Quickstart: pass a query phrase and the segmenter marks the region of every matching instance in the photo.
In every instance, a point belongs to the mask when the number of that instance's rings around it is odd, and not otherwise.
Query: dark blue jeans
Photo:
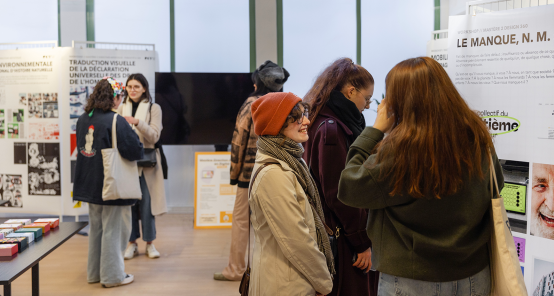
[[[490,270],[488,266],[477,274],[461,280],[449,282],[428,282],[393,276],[384,273],[380,273],[380,277],[378,291],[378,296],[391,296],[395,295],[408,296],[419,296],[423,295],[430,296],[489,296],[491,291],[490,280]]]
[[[141,220],[143,237],[144,241],[148,242],[152,241],[156,239],[156,235],[155,218],[152,214],[151,209],[151,197],[143,174],[140,178],[140,183],[142,194],[142,200],[139,200],[136,204],[132,206],[131,210],[132,214],[132,230],[130,238],[130,241],[135,241],[142,236],[140,234],[139,224],[139,220]]]

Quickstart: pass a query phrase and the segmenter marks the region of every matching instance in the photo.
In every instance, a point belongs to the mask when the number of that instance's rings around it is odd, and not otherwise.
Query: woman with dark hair
[[[93,92],[87,102],[84,113],[79,117],[76,126],[77,148],[79,152],[77,156],[73,193],[73,200],[89,203],[89,245],[87,279],[89,283],[102,283],[104,287],[113,287],[131,283],[134,279],[133,275],[125,274],[124,267],[123,251],[131,232],[131,207],[138,200],[132,199],[103,200],[103,191],[104,173],[102,149],[112,148],[112,125],[116,115],[116,126],[117,148],[122,157],[128,160],[134,161],[143,158],[143,146],[125,119],[117,114],[115,109],[121,102],[121,94],[123,86],[110,77],[106,77],[97,83]]]
[[[400,62],[388,74],[386,80],[386,97],[378,108],[378,113],[374,126],[366,128],[350,148],[346,167],[341,176],[338,197],[344,203],[354,207],[370,209],[367,232],[373,243],[374,249],[373,264],[380,274],[378,295],[430,295],[448,290],[448,295],[490,295],[490,279],[488,243],[491,237],[491,219],[490,215],[491,199],[489,179],[490,152],[501,190],[503,186],[503,175],[487,126],[475,112],[471,110],[456,89],[443,67],[431,58],[419,57]]]
[[[217,272],[213,275],[215,280],[223,280],[240,281],[246,269],[246,264],[245,257],[247,249],[247,241],[249,236],[248,207],[248,190],[257,150],[256,145],[258,138],[254,131],[251,110],[251,105],[260,97],[270,92],[277,92],[282,90],[283,84],[287,81],[289,74],[287,70],[270,61],[265,61],[252,75],[252,80],[254,84],[254,92],[246,100],[240,109],[237,117],[236,124],[232,139],[231,156],[230,180],[231,185],[238,185],[233,212],[231,246],[229,259],[229,263],[222,272]]]
[[[331,292],[333,283],[331,277],[335,272],[335,267],[317,188],[302,157],[304,150],[301,144],[309,139],[307,128],[310,122],[308,118],[309,105],[302,103],[300,98],[291,93],[270,93],[256,100],[252,105],[252,115],[255,132],[259,137],[257,144],[258,149],[255,162],[253,179],[249,200],[252,226],[256,237],[254,246],[253,261],[249,292],[250,296],[277,295],[324,295]]]
[[[139,167],[139,172],[142,195],[142,200],[138,201],[132,208],[132,230],[127,249],[126,247],[124,258],[128,260],[138,255],[138,246],[136,240],[140,237],[139,220],[141,220],[143,239],[146,243],[146,255],[150,258],[159,258],[160,254],[156,249],[152,242],[156,237],[155,216],[165,214],[167,211],[161,156],[159,149],[154,148],[159,139],[162,128],[162,114],[161,107],[157,104],[152,102],[151,96],[149,92],[149,85],[147,80],[143,74],[138,73],[129,75],[126,84],[126,96],[118,109],[118,113],[124,117],[139,137],[145,148],[155,149],[156,161],[156,166],[152,167]]]
[[[348,58],[342,58],[335,61],[320,74],[312,87],[303,99],[310,104],[312,112],[310,116],[311,123],[308,130],[309,138],[305,145],[304,158],[308,164],[319,191],[327,225],[331,228],[337,237],[337,254],[335,261],[337,268],[337,274],[334,278],[333,291],[328,295],[376,295],[378,275],[371,269],[371,243],[366,233],[366,225],[368,217],[368,211],[347,206],[337,199],[338,186],[341,172],[346,164],[346,157],[349,147],[365,128],[365,120],[362,112],[367,106],[373,94],[374,86],[374,79],[368,71]]]

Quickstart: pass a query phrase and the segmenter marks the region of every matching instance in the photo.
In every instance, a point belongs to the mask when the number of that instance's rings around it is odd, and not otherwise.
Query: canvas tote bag
[[[503,199],[500,195],[492,157],[489,150],[491,191],[492,207],[491,212],[493,224],[490,245],[491,295],[492,296],[524,296],[528,295],[518,259],[514,241],[504,205]]]
[[[104,175],[103,193],[102,197],[104,201],[122,199],[142,199],[142,194],[139,181],[138,169],[136,161],[129,161],[121,156],[117,148],[117,137],[116,130],[117,114],[114,114],[112,126],[112,148],[101,149],[103,159]]]

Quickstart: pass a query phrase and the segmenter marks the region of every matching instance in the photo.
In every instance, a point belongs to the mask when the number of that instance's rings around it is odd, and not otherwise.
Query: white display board
[[[0,51],[0,193],[0,199],[9,200],[5,207],[0,207],[1,212],[27,213],[61,214],[61,174],[60,159],[62,147],[60,143],[60,127],[59,84],[60,69],[57,49],[49,48],[33,49],[5,50]]]
[[[237,186],[230,185],[230,166],[231,164],[229,152],[195,152],[195,195],[194,228],[230,228],[232,224],[233,214],[233,209],[237,190]]]
[[[73,185],[72,178],[74,171],[78,150],[76,146],[76,136],[75,131],[77,119],[84,111],[86,101],[92,93],[97,82],[106,76],[112,76],[119,82],[125,84],[128,76],[134,73],[142,73],[147,78],[151,95],[155,94],[155,73],[158,69],[157,54],[152,51],[95,49],[87,48],[60,48],[62,58],[61,65],[63,71],[61,76],[60,91],[64,99],[63,104],[68,110],[62,118],[62,136],[67,144],[65,152],[62,158],[68,160],[63,163],[64,171],[70,172],[63,175],[64,193],[64,208],[64,215],[76,215],[89,213],[86,204],[73,202],[72,197]]]
[[[83,113],[86,102],[97,82],[106,76],[111,76],[124,83],[131,73],[143,73],[150,83],[150,93],[154,95],[155,73],[158,68],[157,53],[149,51],[61,48],[40,48],[35,49],[0,50],[0,156],[0,199],[9,199],[8,207],[0,207],[0,212],[31,213],[62,215],[78,215],[88,213],[87,205],[73,202],[72,197],[73,186],[72,177],[76,158],[75,125],[78,117]]]
[[[529,182],[527,189],[526,210],[527,214],[523,216],[527,223],[526,234],[514,233],[521,252],[525,253],[520,260],[524,270],[525,281],[530,295],[552,295],[554,279],[554,64],[554,4],[536,7],[475,15],[450,17],[449,30],[448,73],[463,97],[472,109],[476,110],[490,128],[493,135],[498,157],[502,159],[529,163]]]

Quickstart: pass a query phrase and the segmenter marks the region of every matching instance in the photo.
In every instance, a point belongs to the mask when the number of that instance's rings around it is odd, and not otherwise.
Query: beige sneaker
[[[214,280],[223,281],[231,281],[225,277],[221,272],[218,272],[214,273],[214,277],[213,275]]]
[[[138,251],[138,247],[136,243],[132,243],[128,245],[124,253],[124,258],[125,260],[129,260],[133,258],[134,257],[139,255]]]
[[[153,244],[147,244],[146,249],[146,254],[149,258],[153,259],[158,258],[160,257],[160,253],[158,252]]]

